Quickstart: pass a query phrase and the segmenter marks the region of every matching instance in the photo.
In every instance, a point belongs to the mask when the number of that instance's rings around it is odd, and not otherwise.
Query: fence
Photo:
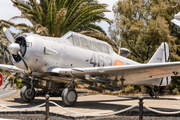
[[[145,105],[142,104],[144,104],[143,100],[144,98],[142,96],[138,97],[139,101],[138,104],[136,104],[122,110],[117,111],[115,112],[103,114],[88,114],[76,112],[65,108],[52,101],[49,101],[49,97],[50,98],[48,94],[46,94],[45,99],[46,97],[46,102],[36,106],[29,108],[14,108],[5,106],[0,104],[1,107],[9,109],[18,110],[24,110],[33,109],[38,107],[42,107],[42,106],[46,105],[45,112],[46,110],[46,116],[45,120],[50,120],[49,113],[49,103],[53,104],[58,107],[62,109],[72,113],[81,115],[86,116],[92,116],[96,117],[107,116],[116,114],[124,112],[139,106],[139,120],[143,120],[143,107],[144,107],[149,110],[157,113],[164,114],[176,114],[180,113],[180,111],[172,112],[165,112],[156,110],[149,107]]]

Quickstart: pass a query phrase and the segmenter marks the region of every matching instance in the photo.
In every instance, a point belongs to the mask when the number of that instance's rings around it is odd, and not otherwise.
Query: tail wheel
[[[75,89],[71,87],[67,87],[69,88],[65,88],[63,91],[61,97],[62,95],[62,100],[65,105],[67,106],[71,106],[75,104],[77,100],[77,93]]]
[[[153,99],[155,96],[155,92],[152,88],[149,93],[149,94]]]
[[[157,88],[155,86],[153,89],[152,87],[149,93],[149,95],[153,98],[159,98],[159,97],[156,91],[157,91]]]
[[[31,85],[27,85],[22,87],[20,94],[22,100],[27,103],[29,103],[34,100],[35,97],[35,91],[33,87],[32,91],[31,91]],[[30,93],[31,92],[31,93]]]

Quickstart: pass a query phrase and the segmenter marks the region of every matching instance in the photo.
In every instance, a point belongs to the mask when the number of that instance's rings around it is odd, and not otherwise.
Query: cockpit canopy
[[[100,52],[106,53],[108,54],[112,53],[113,50],[112,49],[110,45],[106,42],[98,40],[94,38],[90,37],[77,33],[71,31],[67,33],[63,36],[62,37],[62,38],[67,39],[72,43],[72,45],[86,49],[95,51]]]

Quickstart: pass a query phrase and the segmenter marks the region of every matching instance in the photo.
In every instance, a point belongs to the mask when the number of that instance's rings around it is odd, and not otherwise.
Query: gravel
[[[60,116],[50,116],[50,120],[86,120],[84,119],[89,120],[139,120],[139,117],[137,116],[124,116],[112,115],[114,116],[101,117],[85,118],[87,117],[81,118],[76,118],[78,119],[66,117]],[[2,118],[7,119],[11,119],[26,120],[45,120],[45,115],[41,114],[34,114],[36,115],[30,114],[7,114],[5,115],[0,115],[0,119]],[[144,115],[143,120],[180,120],[180,117],[178,116],[145,116]]]

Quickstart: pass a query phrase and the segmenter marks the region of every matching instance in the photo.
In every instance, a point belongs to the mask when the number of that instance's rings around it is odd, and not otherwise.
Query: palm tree
[[[0,54],[1,62],[0,63],[3,64],[5,63],[10,64],[11,63],[10,58],[10,54],[7,48],[8,45],[10,44],[8,40],[6,40],[6,39],[3,32],[2,28],[4,27],[8,27],[12,26],[16,27],[16,25],[15,24],[4,20],[0,20]]]
[[[108,12],[110,11],[106,9],[107,5],[98,3],[96,0],[40,0],[39,4],[36,0],[30,0],[26,2],[24,2],[17,0],[11,0],[17,8],[21,11],[22,15],[13,17],[12,19],[21,18],[26,18],[32,23],[33,27],[27,26],[26,24],[22,24],[16,25],[20,28],[25,28],[41,35],[57,37],[61,37],[62,36],[69,31],[81,32],[82,31],[92,31],[97,32],[101,34],[106,35],[105,31],[99,26],[94,23],[96,22],[105,21],[109,23],[110,25],[111,21],[108,18],[104,17],[104,12]]]
[[[12,26],[16,27],[16,26],[15,24],[4,20],[0,20],[0,59],[1,57],[0,62],[2,64],[6,64],[4,63],[8,64],[12,64],[11,62],[10,53],[7,48],[7,47],[10,43],[9,42],[5,37],[2,29],[4,28],[2,27],[8,27]],[[9,81],[10,77],[9,73],[8,73],[4,71],[3,72],[3,76],[6,76],[6,81],[8,81],[8,82],[3,89],[4,89],[6,88],[8,84],[12,83],[12,79],[11,81]]]

